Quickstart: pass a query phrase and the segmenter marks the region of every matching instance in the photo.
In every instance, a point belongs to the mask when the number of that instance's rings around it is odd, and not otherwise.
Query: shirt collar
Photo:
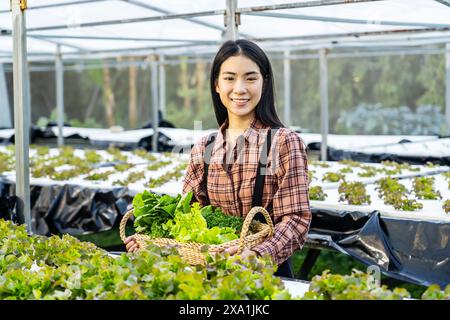
[[[261,133],[265,133],[268,127],[263,124],[255,117],[250,124],[249,128],[248,128],[243,132],[243,136],[246,141],[251,144],[255,144],[259,145],[263,143],[264,139],[260,137]],[[227,118],[224,123],[220,126],[217,137],[216,143],[214,149],[224,147],[225,142],[224,135],[225,131],[228,127],[229,123],[228,118]]]

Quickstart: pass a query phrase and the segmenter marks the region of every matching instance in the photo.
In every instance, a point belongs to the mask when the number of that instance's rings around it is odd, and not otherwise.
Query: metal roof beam
[[[88,3],[104,1],[111,1],[109,0],[80,0],[78,1],[72,1],[63,3],[51,4],[36,6],[30,6],[26,9],[30,10],[43,9],[55,7],[60,7],[72,5],[76,5]],[[0,10],[0,14],[10,12],[10,10]]]
[[[125,19],[102,21],[77,24],[78,25],[60,25],[43,27],[31,28],[27,30],[29,32],[47,30],[49,30],[88,27],[130,23],[158,21],[173,19],[186,19],[204,16],[223,15],[227,12],[224,8],[220,10],[214,10],[191,13],[175,14],[167,14],[162,16]],[[273,10],[277,10],[291,8],[299,8],[323,6],[366,2],[383,1],[381,0],[319,0],[315,1],[283,4],[264,6],[260,6],[236,9],[236,13],[243,13]]]
[[[88,50],[87,49],[77,46],[58,41],[53,40],[49,39],[46,37],[42,37],[38,35],[27,34],[27,37],[33,38],[37,39],[41,41],[45,41],[54,44],[64,46],[75,49],[78,51],[82,52],[86,52]],[[0,32],[0,36],[10,36],[12,35],[12,31],[7,29],[3,29],[1,33]]]
[[[37,34],[33,34],[34,39],[35,38],[58,39],[69,39],[92,40],[102,40],[125,41],[149,41],[172,42],[179,42],[183,43],[190,42],[188,43],[209,44],[216,44],[216,41],[202,40],[198,40],[176,39],[146,38],[126,37],[119,37],[97,36],[86,36],[78,35],[74,36],[66,35],[53,35]]]
[[[357,19],[339,18],[320,16],[315,16],[296,14],[270,13],[249,12],[248,11],[247,15],[252,15],[257,16],[278,18],[300,20],[323,21],[330,22],[355,24],[374,25],[406,26],[411,27],[443,28],[449,28],[450,24],[423,23],[421,22],[403,22],[393,21],[373,20]]]
[[[316,1],[300,2],[280,4],[262,6],[258,6],[241,8],[237,8],[236,13],[244,13],[266,11],[287,9],[302,8],[325,6],[359,3],[368,2],[383,1],[381,0],[320,0]]]
[[[401,29],[378,31],[356,32],[341,33],[312,35],[300,36],[277,37],[273,38],[254,38],[249,40],[258,41],[275,41],[298,40],[309,40],[334,39],[339,40],[340,38],[351,37],[357,38],[369,36],[390,35],[415,34],[433,32],[442,32],[449,31],[450,29],[446,27],[444,28],[431,28],[409,29]]]
[[[167,15],[172,14],[174,13],[160,8],[156,6],[147,4],[140,1],[134,0],[121,0],[121,1],[141,7],[161,13]],[[225,28],[209,23],[198,20],[194,18],[186,18],[185,20],[204,26],[210,28],[221,31],[225,31]]]
[[[225,10],[211,10],[209,11],[205,11],[193,13],[175,14],[171,14],[160,16],[147,17],[127,19],[112,20],[93,22],[83,23],[75,25],[59,25],[42,27],[30,28],[26,30],[30,32],[37,31],[51,30],[66,29],[75,28],[90,27],[121,24],[130,23],[149,22],[154,21],[160,21],[174,19],[183,19],[202,16],[221,15],[225,14]]]

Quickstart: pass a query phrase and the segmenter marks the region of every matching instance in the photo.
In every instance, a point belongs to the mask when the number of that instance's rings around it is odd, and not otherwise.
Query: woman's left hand
[[[257,255],[256,252],[247,248],[244,248],[242,252],[238,255],[242,258],[245,259],[250,256],[255,255]],[[234,255],[238,253],[237,252],[239,248],[239,246],[231,246],[224,251],[230,254],[230,255]]]

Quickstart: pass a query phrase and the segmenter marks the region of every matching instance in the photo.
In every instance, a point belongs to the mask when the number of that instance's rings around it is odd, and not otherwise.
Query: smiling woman
[[[248,126],[255,116],[255,109],[261,97],[262,91],[263,78],[260,72],[258,65],[250,59],[242,55],[229,57],[222,65],[219,76],[216,81],[216,91],[219,95],[222,103],[227,110],[229,122],[233,124],[243,124],[244,127]]]
[[[271,64],[263,50],[254,43],[246,40],[237,40],[224,43],[214,58],[210,78],[210,88],[217,121],[220,127],[217,133],[203,138],[192,150],[191,157],[183,189],[184,194],[192,191],[195,198],[202,206],[210,205],[221,208],[225,214],[245,218],[253,207],[264,207],[269,213],[275,227],[274,235],[257,245],[239,252],[238,246],[227,248],[230,254],[238,253],[244,258],[253,255],[270,255],[278,266],[277,276],[293,277],[289,257],[304,245],[311,219],[308,192],[308,177],[305,145],[296,133],[282,124],[277,115],[275,107],[273,77]],[[138,245],[131,237],[126,243],[129,251],[138,250]]]

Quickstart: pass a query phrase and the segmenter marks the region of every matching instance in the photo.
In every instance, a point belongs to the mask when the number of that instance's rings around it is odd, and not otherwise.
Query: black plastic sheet
[[[49,186],[31,186],[30,190],[31,196],[31,227],[33,233],[43,235],[62,234],[67,233],[73,235],[83,235],[111,230],[113,228],[118,229],[120,222],[128,207],[132,203],[133,196],[127,188],[105,189],[96,189],[86,188],[76,185],[51,185]],[[1,211],[6,219],[15,219],[14,214],[12,209],[15,204],[15,186],[10,184],[0,183],[0,205],[11,209]]]
[[[362,212],[318,209],[312,208],[313,218],[309,233],[311,238],[322,239],[327,246],[349,255],[367,265],[377,265],[384,274],[397,279],[427,286],[435,283],[443,287],[450,283],[450,223],[442,221],[423,221],[386,217],[382,217],[378,211],[367,213]]]
[[[379,163],[386,160],[393,161],[401,163],[407,163],[419,165],[429,162],[436,164],[443,165],[450,165],[450,156],[442,157],[420,156],[404,156],[393,154],[385,153],[375,154],[371,154],[353,151],[348,151],[340,150],[332,148],[328,148],[327,153],[327,161],[337,161],[349,159],[356,161],[362,162]]]

